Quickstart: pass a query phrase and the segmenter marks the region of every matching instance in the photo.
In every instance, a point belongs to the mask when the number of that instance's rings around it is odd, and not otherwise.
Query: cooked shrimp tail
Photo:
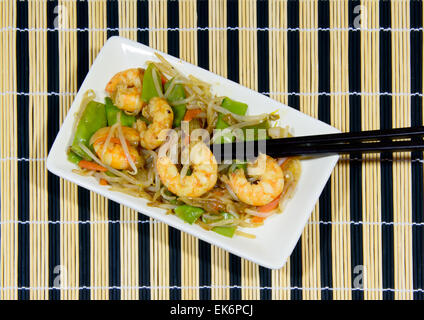
[[[142,108],[144,106],[143,101],[141,98],[142,90],[142,86],[144,73],[144,69],[138,68],[132,68],[119,72],[113,76],[106,86],[105,90],[109,93],[111,97],[114,104],[119,108],[123,110],[132,114],[137,114]]]
[[[155,97],[150,100],[148,105],[143,109],[143,116],[149,119],[152,119],[152,123],[147,126],[146,121],[138,120],[136,124],[140,135],[140,143],[143,148],[150,150],[156,149],[164,142],[164,138],[161,134],[162,131],[168,129],[172,128],[173,118],[173,113],[172,109],[169,105],[166,100],[162,98]]]
[[[203,142],[199,142],[190,148],[190,157],[192,174],[183,176],[179,173],[176,166],[167,155],[158,157],[156,165],[157,171],[162,182],[171,192],[181,197],[199,197],[214,187],[217,181],[218,173],[218,168],[216,160],[209,148],[203,143]]]
[[[229,174],[229,182],[230,186],[238,198],[238,199],[247,204],[255,206],[262,206],[267,204],[274,200],[282,193],[284,186],[284,177],[283,172],[276,160],[266,155],[262,154],[261,153],[255,163],[248,165],[247,170],[256,176],[256,172],[264,171],[260,175],[256,177],[255,181],[249,181],[246,177],[243,169],[238,169]],[[258,163],[264,163],[266,167],[262,170],[258,167]]]
[[[90,139],[90,144],[92,144],[95,152],[102,162],[116,169],[121,170],[133,168],[131,164],[138,168],[144,164],[144,159],[137,149],[139,142],[139,138],[138,133],[135,129],[127,127],[121,127],[122,133],[125,139],[126,146],[124,146],[119,138],[119,134],[118,130],[114,130],[110,127],[100,128]]]

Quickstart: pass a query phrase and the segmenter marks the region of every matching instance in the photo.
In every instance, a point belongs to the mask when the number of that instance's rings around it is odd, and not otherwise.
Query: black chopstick
[[[414,127],[400,128],[380,130],[374,130],[357,132],[341,133],[320,135],[308,136],[294,137],[284,138],[284,144],[318,143],[331,142],[331,143],[338,142],[342,142],[344,143],[356,141],[367,141],[379,139],[395,139],[408,138],[424,136],[424,126],[420,126],[418,127]],[[281,143],[276,141],[280,139],[273,139],[271,144],[279,144]]]
[[[424,127],[401,128],[384,130],[376,130],[353,133],[344,133],[320,135],[263,140],[259,141],[246,141],[222,144],[215,144],[211,146],[213,152],[218,161],[235,159],[242,160],[254,158],[260,153],[265,153],[270,156],[276,158],[307,155],[309,156],[313,155],[363,153],[414,151],[424,150]]]
[[[329,144],[308,146],[306,145],[297,145],[292,148],[288,148],[283,150],[268,149],[264,152],[272,157],[278,158],[279,157],[283,157],[307,155],[322,154],[339,154],[362,153],[389,152],[414,151],[424,150],[424,142],[421,138],[421,142],[407,141],[390,141],[366,143],[350,144]]]

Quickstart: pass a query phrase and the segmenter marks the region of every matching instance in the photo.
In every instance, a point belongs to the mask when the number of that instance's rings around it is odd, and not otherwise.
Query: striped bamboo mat
[[[109,36],[120,35],[169,53],[240,83],[345,131],[423,125],[423,4],[419,1],[323,1],[203,0],[165,1],[101,0],[85,1],[65,0],[11,1],[0,1],[1,45],[0,70],[1,126],[0,299],[424,299],[423,153],[404,153],[343,157],[335,169],[290,259],[282,270],[270,270],[258,266],[47,173],[45,162],[48,151],[71,104],[92,62]]]

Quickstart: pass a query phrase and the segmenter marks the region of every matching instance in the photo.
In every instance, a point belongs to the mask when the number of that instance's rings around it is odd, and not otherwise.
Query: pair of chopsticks
[[[415,151],[424,150],[424,126],[416,127],[356,132],[319,135],[273,139],[257,141],[248,141],[229,143],[218,145],[212,145],[212,150],[217,160],[226,160],[237,159],[242,160],[254,158],[260,153],[265,153],[270,156],[276,158],[295,156],[328,155],[335,154],[369,153],[388,152]]]

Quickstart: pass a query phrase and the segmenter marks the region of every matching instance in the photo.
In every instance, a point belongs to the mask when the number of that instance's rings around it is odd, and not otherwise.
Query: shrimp
[[[130,169],[130,163],[128,160],[123,147],[116,131],[112,133],[106,146],[105,147],[111,127],[105,127],[100,129],[91,137],[90,142],[93,146],[94,150],[102,162],[118,170]],[[129,127],[121,127],[124,136],[126,141],[129,154],[136,167],[140,167],[144,165],[144,159],[137,150],[137,146],[139,145],[139,136],[137,130]]]
[[[218,172],[218,168],[216,160],[210,149],[202,142],[198,142],[191,147],[190,156],[192,173],[191,175],[182,177],[177,168],[168,156],[159,156],[156,163],[156,168],[159,176],[163,184],[173,193],[181,197],[198,197],[204,194],[213,188],[217,182]]]
[[[142,85],[144,74],[144,69],[138,68],[132,68],[119,72],[113,76],[106,86],[105,90],[109,93],[115,105],[119,108],[123,110],[133,114],[137,114],[141,110],[144,105],[144,103],[141,97],[142,89]]]
[[[166,100],[162,98],[155,97],[149,100],[149,104],[144,108],[142,112],[145,117],[149,119],[152,119],[152,123],[147,126],[146,121],[138,120],[136,124],[138,130],[140,134],[140,143],[143,148],[150,150],[156,149],[158,147],[164,142],[164,137],[160,136],[163,129],[164,130],[172,128],[173,118],[173,113],[172,109],[169,105]]]
[[[246,177],[243,169],[239,169],[229,174],[229,185],[234,192],[241,201],[247,204],[255,206],[261,206],[269,203],[278,197],[282,193],[284,185],[284,177],[283,172],[276,160],[264,154],[260,154],[254,164],[248,164],[247,170],[251,172],[254,165],[260,163],[261,161],[265,161],[265,167],[262,174],[257,177],[260,179],[254,182],[249,182]]]

